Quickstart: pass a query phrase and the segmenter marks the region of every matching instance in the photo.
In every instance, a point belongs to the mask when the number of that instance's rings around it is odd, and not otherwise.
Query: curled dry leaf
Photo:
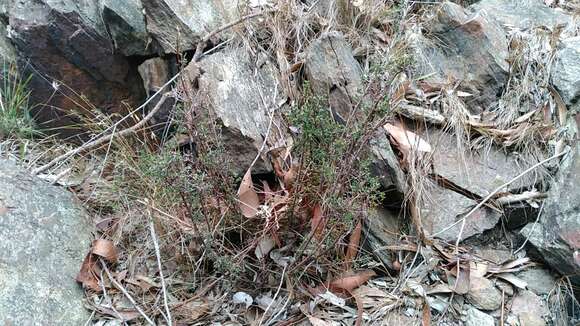
[[[117,254],[116,249],[113,242],[109,240],[102,239],[98,239],[93,241],[92,246],[92,253],[103,258],[107,261],[114,264],[117,260]]]
[[[270,251],[275,247],[275,241],[270,237],[263,237],[258,243],[255,249],[255,254],[258,259],[262,259],[267,256]]]
[[[238,191],[238,195],[240,204],[240,208],[242,215],[249,218],[256,216],[258,209],[260,204],[258,195],[254,189],[254,188],[251,176],[251,169],[249,169],[244,176],[241,183]]]
[[[352,292],[352,291],[365,283],[374,276],[377,274],[371,270],[365,270],[357,273],[353,275],[340,278],[333,281],[329,284],[329,288],[334,291],[338,291],[343,290],[348,292]]]
[[[383,126],[384,127],[396,143],[403,154],[406,158],[412,151],[423,152],[431,152],[432,150],[431,146],[424,140],[420,137],[414,133],[406,130],[401,127],[388,123]]]
[[[80,270],[76,277],[76,281],[82,284],[83,287],[96,291],[100,291],[102,290],[99,284],[99,280],[98,276],[100,273],[100,269],[97,263],[100,257],[101,258],[110,263],[115,263],[117,260],[117,251],[112,241],[102,239],[98,239],[93,241],[91,250],[89,252],[85,257]]]

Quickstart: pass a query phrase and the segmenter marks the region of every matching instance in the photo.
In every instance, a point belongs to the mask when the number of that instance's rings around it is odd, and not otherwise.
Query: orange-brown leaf
[[[79,272],[76,277],[76,281],[81,284],[85,288],[90,289],[94,291],[100,291],[99,283],[95,273],[98,268],[96,264],[96,259],[94,259],[92,254],[88,253],[85,258],[82,264]]]
[[[425,301],[423,305],[422,322],[422,326],[430,326],[431,324],[431,313],[429,304],[426,302]]]
[[[329,284],[329,288],[334,291],[338,291],[342,290],[350,292],[367,282],[367,281],[377,274],[371,270],[364,270],[353,275],[340,278],[333,281]]]
[[[244,217],[252,217],[256,216],[258,209],[260,204],[258,195],[254,189],[254,188],[251,176],[251,169],[249,169],[244,176],[241,183],[238,191],[238,195],[240,204],[240,209]]]
[[[113,242],[109,240],[101,239],[93,240],[91,252],[96,255],[102,257],[107,261],[114,264],[117,260],[117,254],[116,249]]]
[[[316,204],[313,210],[311,222],[311,228],[317,238],[320,238],[323,232],[326,222],[325,224],[325,219],[320,204]]]
[[[345,257],[345,262],[347,266],[347,269],[351,267],[352,262],[356,256],[357,255],[360,242],[362,228],[362,224],[360,219],[352,232],[352,233],[350,237]]]

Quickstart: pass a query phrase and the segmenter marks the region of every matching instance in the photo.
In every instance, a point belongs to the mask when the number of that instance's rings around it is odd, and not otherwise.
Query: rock
[[[476,202],[468,198],[453,191],[449,190],[433,185],[421,207],[421,213],[423,226],[429,235],[434,235],[439,238],[452,242],[457,241],[461,227],[461,223],[443,232],[449,226],[458,221],[476,205]],[[495,227],[502,215],[491,209],[483,207],[477,210],[465,220],[466,222],[460,241],[461,241]]]
[[[515,315],[520,318],[520,323],[523,319],[529,321],[531,325],[545,325],[545,322],[543,320],[543,316],[548,315],[550,312],[541,298],[530,291],[525,290],[520,292],[513,300],[511,304],[511,312]],[[527,324],[521,324],[524,325],[529,325]]]
[[[89,318],[89,314],[83,307],[83,292],[75,281],[75,277],[90,246],[92,238],[91,233],[92,228],[87,216],[75,202],[72,195],[61,189],[51,186],[37,178],[30,175],[10,161],[0,159],[0,325],[83,325]]]
[[[465,321],[465,326],[495,326],[495,322],[493,317],[475,308],[471,307],[469,307],[467,311],[467,317]]]
[[[574,150],[562,161],[559,171],[544,203],[544,209],[538,224],[530,223],[520,233],[525,237],[529,237],[529,243],[535,248],[550,267],[564,275],[570,275],[573,283],[580,284],[580,246],[580,145],[576,145]]]
[[[146,14],[146,22],[147,28],[151,36],[165,53],[176,53],[194,49],[197,42],[208,33],[220,27],[241,17],[240,13],[238,8],[243,8],[242,2],[237,0],[141,0]]]
[[[559,92],[565,102],[572,111],[576,112],[580,112],[580,103],[577,102],[580,100],[580,37],[574,37],[562,40],[562,46],[557,53],[555,62],[552,68],[552,82]]]
[[[247,52],[241,48],[237,48],[216,53],[206,57],[198,64],[202,72],[197,79],[199,89],[196,97],[201,101],[200,105],[205,108],[210,108],[211,113],[222,127],[221,132],[222,141],[228,155],[233,161],[232,167],[236,174],[244,174],[256,156],[268,132],[269,118],[271,113],[266,111],[277,107],[280,100],[280,88],[276,87],[277,81],[274,67],[268,63],[258,67]],[[283,139],[279,139],[280,134],[285,135],[286,130],[278,114],[275,114],[271,132],[268,137],[268,146],[272,146]],[[186,69],[186,74],[191,82],[184,87],[194,88],[195,80],[197,74],[195,64],[190,64]],[[272,172],[272,168],[269,162],[259,160],[253,169],[254,173]]]
[[[506,27],[514,27],[520,29],[532,28],[538,26],[544,26],[551,28],[559,24],[572,22],[571,17],[565,14],[563,11],[548,7],[543,0],[483,0],[469,7],[471,11],[492,17]]]
[[[488,311],[498,309],[501,305],[502,298],[501,293],[495,286],[493,282],[486,278],[480,277],[471,277],[470,282],[470,288],[468,293],[466,296],[467,300],[475,307],[479,309]]]
[[[102,0],[101,4],[102,18],[106,26],[115,47],[125,56],[138,55],[145,55],[152,54],[154,49],[151,45],[151,40],[149,36],[145,22],[141,0]]]
[[[497,95],[501,92],[508,78],[508,45],[506,37],[501,27],[495,21],[477,13],[473,14],[456,4],[449,2],[444,2],[436,11],[435,16],[426,26],[426,34],[413,34],[409,36],[417,61],[416,65],[419,75],[434,75],[426,79],[427,82],[447,84],[451,82],[460,82],[460,89],[473,95],[467,103],[470,110],[478,113],[485,109],[497,100]]]
[[[333,110],[333,114],[338,115],[338,119],[345,122],[351,110],[356,104],[362,95],[363,89],[361,68],[353,55],[351,47],[341,32],[329,32],[323,34],[310,45],[306,52],[305,59],[305,75],[311,86],[314,93],[324,96],[328,96],[329,104]]]
[[[527,282],[527,288],[533,292],[538,295],[545,295],[549,293],[553,290],[556,285],[556,279],[549,270],[541,268],[530,268],[532,269],[527,269],[517,274],[519,278]]]
[[[523,170],[516,158],[508,155],[499,149],[492,147],[481,153],[465,151],[454,136],[450,134],[437,129],[431,128],[418,134],[429,143],[433,149],[432,157],[433,173],[451,182],[456,189],[455,191],[449,190],[433,184],[422,207],[422,217],[424,226],[430,234],[436,234],[457,221],[474,207],[477,202],[457,192],[466,191],[484,198],[501,185],[513,179]],[[501,214],[494,210],[483,206],[466,219],[466,223],[462,236],[462,240],[492,228],[498,223]],[[511,184],[510,190],[533,186],[539,177],[533,173]],[[437,236],[449,241],[455,241],[461,227],[461,223]]]
[[[8,32],[5,24],[0,20],[0,59],[3,64],[14,63],[16,62],[16,51],[14,47],[10,41],[8,37]]]
[[[138,68],[139,73],[143,81],[143,85],[145,89],[148,99],[159,90],[175,75],[174,66],[171,61],[164,58],[157,57],[145,60]],[[174,116],[174,111],[176,100],[174,97],[170,97],[165,100],[157,114],[154,115],[151,121],[152,129],[160,139],[166,137],[168,133],[169,124]],[[153,109],[161,98],[161,96],[157,96],[150,101],[146,108],[148,111]]]
[[[530,312],[526,313],[521,313],[519,317],[519,321],[521,326],[543,326],[547,325],[546,321],[542,318],[538,316],[534,313],[533,312]]]
[[[366,243],[373,255],[379,258],[384,265],[391,269],[395,270],[397,269],[393,264],[396,259],[399,259],[393,254],[397,251],[385,250],[386,246],[394,245],[399,242],[400,226],[401,219],[394,213],[383,208],[378,208],[370,212],[364,224],[364,231]]]
[[[77,133],[82,120],[72,114],[84,116],[88,118],[99,112],[108,114],[125,112],[126,108],[123,103],[134,105],[144,97],[141,81],[136,68],[131,65],[125,57],[114,52],[113,46],[104,32],[96,1],[50,1],[23,0],[15,2],[8,12],[11,29],[10,37],[17,51],[20,70],[23,75],[31,75],[29,86],[32,104],[38,104],[33,107],[32,113],[43,127],[67,127],[59,131],[66,137]]]
[[[361,68],[353,55],[351,46],[340,32],[329,32],[323,34],[309,46],[306,52],[304,68],[306,77],[310,83],[313,93],[327,97],[334,116],[337,121],[344,123],[352,109],[363,95],[363,84]],[[379,130],[370,142],[370,150],[372,157],[371,170],[378,177],[382,185],[389,193],[389,197],[400,197],[406,190],[405,177],[399,166],[397,159],[384,132]]]
[[[510,297],[514,295],[514,289],[510,283],[498,279],[495,280],[496,285],[500,291],[502,291],[505,295],[506,296]]]

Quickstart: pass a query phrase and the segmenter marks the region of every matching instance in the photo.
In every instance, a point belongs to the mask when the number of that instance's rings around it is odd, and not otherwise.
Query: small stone
[[[543,269],[529,269],[521,272],[517,275],[519,278],[527,282],[529,291],[530,290],[536,294],[541,295],[547,294],[555,287],[556,280],[549,270]]]
[[[542,299],[531,291],[526,290],[521,292],[513,299],[512,305],[511,312],[517,316],[521,318],[522,315],[526,313],[533,313],[541,319],[543,315],[544,316],[550,313]]]
[[[473,307],[470,307],[467,311],[467,316],[465,322],[465,326],[493,326],[495,325],[494,318],[491,316]]]
[[[501,293],[495,286],[493,282],[486,278],[472,277],[471,280],[470,289],[467,295],[467,298],[470,303],[477,308],[483,310],[493,310],[498,309],[501,305],[501,299],[502,301]]]
[[[519,317],[520,325],[523,326],[545,326],[546,324],[545,320],[538,316],[534,313],[532,312],[528,312],[530,313],[521,313]]]

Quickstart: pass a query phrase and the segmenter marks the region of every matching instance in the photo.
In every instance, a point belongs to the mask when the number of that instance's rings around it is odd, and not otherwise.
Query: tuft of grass
[[[19,76],[15,64],[4,64],[0,84],[0,138],[30,138],[41,134],[36,128],[34,120],[30,112],[29,103],[29,99],[30,93],[27,87],[30,77],[24,79]]]

